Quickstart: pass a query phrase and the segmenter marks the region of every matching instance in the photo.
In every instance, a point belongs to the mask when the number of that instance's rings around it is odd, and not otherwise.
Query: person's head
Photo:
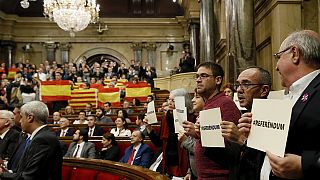
[[[11,127],[14,126],[14,115],[11,111],[5,110],[0,110],[0,135],[6,131]]]
[[[108,132],[104,134],[103,133],[102,142],[103,147],[105,147],[116,146],[117,144],[117,142],[115,138],[114,134]]]
[[[90,83],[93,84],[95,84],[97,82],[96,78],[92,77],[90,79]]]
[[[68,119],[64,117],[61,117],[59,121],[60,127],[63,129],[69,126],[70,124],[70,123]]]
[[[268,95],[271,88],[271,85],[272,81],[270,73],[262,68],[258,67],[251,67],[241,72],[238,77],[236,86],[237,94],[239,101],[241,107],[245,107],[248,111],[251,111],[253,100],[253,98],[267,98]]]
[[[96,110],[96,117],[100,118],[103,117],[105,112],[104,111],[102,108],[98,107]]]
[[[65,111],[66,116],[67,115],[70,115],[74,114],[74,111],[72,107],[70,106],[66,106]]]
[[[49,115],[49,111],[47,107],[43,102],[37,101],[32,101],[25,104],[21,107],[21,115],[22,117],[20,121],[21,125],[23,131],[27,133],[32,134],[33,131],[39,127],[45,124],[47,124],[47,120]]]
[[[86,114],[84,110],[81,110],[79,113],[79,117],[78,115],[79,119],[80,120],[84,121],[86,117]]]
[[[104,109],[105,111],[109,111],[111,108],[111,103],[109,102],[105,102],[104,105]]]
[[[232,99],[233,99],[234,93],[235,91],[236,93],[236,91],[232,85],[231,83],[227,83],[225,84],[224,84],[222,88],[224,92],[224,94]]]
[[[118,114],[117,112],[118,116],[119,117],[128,118],[128,114],[126,110],[125,109],[122,109],[118,110]]]
[[[148,95],[147,97],[147,101],[148,103],[154,100],[154,97],[152,95]]]
[[[59,121],[61,117],[59,112],[54,112],[53,115],[53,120],[55,121]]]
[[[123,108],[129,108],[130,106],[130,102],[128,100],[124,100],[123,103]]]
[[[128,129],[128,126],[126,121],[125,118],[121,117],[118,117],[115,121],[116,127],[120,129]]]
[[[76,82],[80,83],[84,81],[83,80],[82,77],[78,76],[76,79]]]
[[[62,80],[62,73],[61,75],[60,71],[56,71],[55,74],[55,80]]]
[[[184,96],[185,101],[185,105],[187,109],[188,112],[191,112],[192,110],[192,104],[190,96],[187,90],[183,88],[179,88],[181,89],[176,89],[171,91],[169,97],[169,109],[171,110],[175,109],[175,103],[174,98],[178,96]]]
[[[92,104],[91,103],[87,103],[85,106],[85,111],[87,112],[91,112],[92,108]]]
[[[220,92],[220,88],[223,80],[224,74],[222,67],[218,64],[211,62],[206,62],[199,64],[197,68],[197,72],[195,76],[195,78],[197,86],[197,91],[199,94],[201,96],[206,100]]]
[[[201,111],[203,108],[205,103],[203,98],[197,93],[197,89],[195,89],[195,91],[194,96],[192,100],[193,108],[193,112],[197,113]]]
[[[87,130],[83,128],[84,129],[79,129],[75,131],[73,137],[73,141],[79,143],[79,144],[83,142],[88,142],[89,137],[88,136],[88,132]]]
[[[93,115],[89,115],[87,118],[88,123],[88,127],[91,128],[93,128],[95,125],[96,121],[96,117]]]
[[[316,32],[309,30],[304,30],[296,32],[289,35],[282,43],[280,47],[279,52],[274,55],[277,60],[276,69],[279,72],[282,86],[288,88],[297,80],[315,70],[320,68],[320,36]]]
[[[141,113],[137,115],[137,117],[136,122],[135,120],[136,125],[140,126],[144,125],[144,122],[143,121],[145,117],[145,114],[143,113]]]
[[[141,131],[137,130],[134,130],[131,135],[131,144],[134,146],[136,146],[142,143],[144,139],[144,135]]]
[[[141,106],[141,103],[139,99],[137,98],[133,98],[132,104],[135,106]]]
[[[20,121],[21,119],[21,113],[20,115],[21,109],[21,105],[19,105],[15,107],[13,111],[14,117],[15,126],[22,128],[21,127]]]
[[[163,102],[159,111],[162,112],[167,112],[168,109],[169,111],[169,103],[170,102],[166,101],[164,102]]]

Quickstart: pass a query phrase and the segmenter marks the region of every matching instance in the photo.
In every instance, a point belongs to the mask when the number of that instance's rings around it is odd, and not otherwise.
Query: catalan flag
[[[71,91],[71,98],[69,101],[69,105],[73,107],[74,108],[84,108],[87,103],[93,104],[92,105],[93,107],[97,107],[97,100],[98,90],[94,88],[89,88],[91,89],[76,89]]]
[[[147,96],[151,94],[151,88],[147,83],[143,82],[139,82],[138,84],[129,83],[125,83],[127,84],[126,89],[126,99],[130,101],[132,101],[133,98],[137,98],[141,101],[146,101],[147,97]]]
[[[42,101],[62,101],[71,99],[71,86],[68,80],[57,80],[53,81],[41,81],[40,92]]]
[[[102,88],[104,89],[100,89],[99,92],[98,96],[99,106],[102,107],[105,102],[109,102],[113,105],[111,106],[119,107],[120,105],[120,97],[119,88]]]

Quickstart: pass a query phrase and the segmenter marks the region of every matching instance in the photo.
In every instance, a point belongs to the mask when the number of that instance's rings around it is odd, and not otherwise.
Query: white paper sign
[[[200,111],[200,126],[201,142],[203,147],[225,147],[224,140],[222,134],[220,125],[221,121],[221,115],[220,108],[213,108],[215,109],[211,109]]]
[[[183,96],[178,96],[174,98],[175,104],[175,108],[177,109],[181,109],[185,107],[185,97]]]
[[[285,91],[284,90],[281,90],[277,91],[270,91],[268,97],[268,99],[284,99],[284,95]]]
[[[184,127],[183,129],[182,123],[180,119],[183,118],[184,115],[183,114],[178,112],[177,109],[174,109],[173,112],[174,121],[175,133],[184,132],[185,132]]]
[[[254,99],[252,109],[252,118],[250,134],[249,134],[247,142],[247,146],[263,151],[269,151],[272,153],[281,157],[284,157],[285,147],[287,139],[289,126],[290,124],[291,113],[293,105],[291,101],[287,100],[265,99]]]
[[[158,122],[157,119],[155,109],[154,101],[152,101],[148,103],[147,111],[147,115],[146,116],[148,120],[148,124],[153,124]]]

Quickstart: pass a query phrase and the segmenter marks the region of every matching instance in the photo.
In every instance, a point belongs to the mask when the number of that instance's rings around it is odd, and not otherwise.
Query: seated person
[[[85,111],[81,110],[79,113],[79,117],[78,115],[79,119],[80,120],[76,120],[72,123],[75,124],[88,124],[88,121],[86,119]]]
[[[99,106],[96,110],[96,123],[100,124],[109,123],[114,123],[110,117],[103,115],[105,114],[104,110],[100,107]]]
[[[87,116],[92,114],[92,104],[91,103],[87,103],[85,107],[85,115]]]
[[[127,123],[131,123],[131,120],[129,119],[127,111],[124,109],[120,109],[120,111],[119,109],[117,113],[118,117],[123,118],[125,119]]]
[[[97,158],[98,159],[109,160],[113,161],[117,161],[119,160],[120,150],[118,146],[118,144],[116,140],[115,141],[115,136],[111,133],[108,132],[104,134],[102,138],[102,143],[103,147],[99,153],[98,151]]]
[[[73,142],[69,146],[67,153],[66,152],[65,157],[86,158],[95,158],[95,152],[96,154],[95,148],[95,144],[90,142],[88,142],[88,131],[85,129],[76,130],[73,136]]]
[[[138,127],[137,129],[139,129],[145,136],[147,135],[147,131],[146,126],[143,120],[144,120],[145,116],[145,115],[144,113],[140,113],[140,115],[139,113],[135,122]]]
[[[118,117],[115,122],[116,126],[116,128],[112,128],[110,132],[110,133],[114,134],[115,137],[130,137],[131,135],[131,131],[128,129],[128,125],[125,119],[120,117]]]
[[[110,102],[106,102],[105,101],[104,106],[105,115],[114,114],[115,113],[111,108],[111,103]]]
[[[65,111],[66,112],[64,112],[66,116],[70,116],[75,114],[73,108],[70,106],[66,106]]]
[[[148,168],[149,167],[151,162],[151,158],[153,157],[153,153],[149,146],[148,145],[143,143],[144,137],[143,133],[141,131],[137,130],[136,130],[132,133],[131,138],[131,146],[130,146],[125,150],[125,154],[120,160],[120,162],[124,163],[128,163],[128,164],[140,166]]]
[[[102,127],[98,126],[96,126],[96,117],[94,115],[90,115],[87,117],[88,123],[88,127],[85,129],[88,131],[88,135],[89,137],[94,136],[102,136],[104,131]]]
[[[59,124],[59,123],[61,116],[60,112],[54,112],[53,115],[53,119],[52,124]]]
[[[123,105],[122,104],[123,109],[125,109],[126,110],[128,114],[130,114],[134,112],[131,108],[130,103],[128,100],[124,100]]]
[[[68,119],[63,117],[61,117],[59,122],[60,124],[60,128],[61,128],[60,130],[56,132],[56,135],[59,137],[72,136],[74,133],[73,129],[69,128],[70,123]]]

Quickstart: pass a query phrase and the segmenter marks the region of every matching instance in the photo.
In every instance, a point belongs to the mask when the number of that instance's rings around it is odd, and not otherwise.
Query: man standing
[[[94,136],[102,136],[104,132],[103,128],[99,126],[96,126],[96,117],[94,115],[90,115],[87,117],[88,123],[88,128],[86,128],[88,131],[88,135],[89,137]]]
[[[124,163],[128,163],[128,164],[140,166],[148,168],[150,166],[151,160],[153,153],[149,146],[148,145],[143,143],[144,137],[143,133],[141,131],[137,130],[136,130],[132,133],[131,138],[131,146],[129,147],[125,150],[125,154],[120,160],[120,162]]]
[[[295,102],[292,111],[284,158],[279,157],[267,151],[267,156],[270,160],[270,164],[265,160],[262,168],[266,173],[260,175],[269,176],[268,166],[271,165],[272,171],[270,179],[320,179],[319,167],[320,157],[320,149],[319,138],[320,120],[319,122],[320,111],[315,107],[320,107],[320,90],[320,36],[313,31],[307,30],[291,33],[283,42],[280,47],[280,51],[274,55],[277,61],[276,68],[280,75],[282,85],[289,90],[288,98]],[[249,133],[250,129],[250,124],[253,119],[249,116],[241,121],[239,121],[239,127],[241,132]]]
[[[197,91],[200,96],[204,99],[205,103],[204,110],[221,107],[220,108],[222,120],[226,121],[230,121],[237,124],[238,120],[240,117],[240,113],[233,101],[222,92],[220,90],[224,74],[222,67],[220,65],[210,62],[204,62],[198,66],[197,72],[195,77],[197,85]],[[196,142],[195,152],[196,170],[198,173],[198,180],[210,179],[229,180],[229,167],[230,163],[229,156],[231,152],[231,145],[229,141],[225,141],[225,148],[215,148],[203,147],[198,135]],[[199,120],[197,123],[197,129],[199,132]],[[183,126],[187,129],[190,124]]]
[[[30,139],[27,140],[27,142],[24,154],[22,156],[16,171],[14,173],[4,172],[3,168],[0,171],[0,178],[3,179],[61,179],[62,163],[62,155],[59,142],[55,135],[50,131],[46,124],[49,114],[47,106],[43,103],[39,101],[31,101],[21,107],[21,117],[22,115],[21,124],[22,130],[27,133],[31,134]]]
[[[76,130],[73,136],[73,141],[75,141],[71,143],[66,154],[65,153],[65,157],[85,158],[95,158],[95,144],[88,142],[88,131],[85,129],[79,129],[81,130]]]
[[[3,159],[10,158],[13,153],[19,137],[19,135],[18,131],[17,131],[12,128],[14,125],[14,119],[13,121],[14,116],[12,112],[5,110],[0,110],[0,157]]]

